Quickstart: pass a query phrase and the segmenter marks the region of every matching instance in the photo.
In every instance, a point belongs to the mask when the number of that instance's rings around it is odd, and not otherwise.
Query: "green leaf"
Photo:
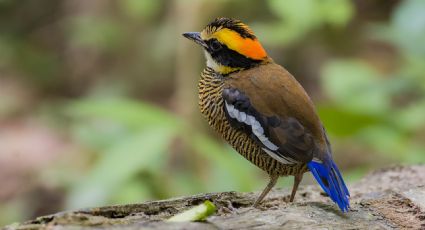
[[[414,57],[422,61],[425,56],[425,34],[425,14],[422,13],[425,11],[425,2],[421,0],[411,0],[400,2],[393,12],[391,19],[391,23],[389,25],[385,24],[376,24],[369,27],[368,33],[375,37],[389,42],[399,48],[402,54],[403,54],[409,58]]]
[[[129,137],[116,143],[104,152],[88,174],[87,177],[83,178],[80,183],[76,184],[70,194],[67,203],[68,208],[78,208],[98,205],[107,203],[111,198],[119,189],[124,183],[141,171],[157,172],[163,168],[164,160],[168,148],[175,133],[172,129],[162,128],[153,128],[148,130],[144,130],[140,134]]]
[[[295,41],[298,39],[311,29],[320,24],[320,16],[317,10],[315,1],[311,0],[287,0],[283,1],[279,0],[268,0],[269,7],[272,12],[280,18],[279,22],[273,23],[261,24],[253,25],[253,27],[258,34],[264,34],[269,36],[260,37],[262,41],[269,44],[280,44],[278,45],[287,44]]]
[[[144,185],[139,178],[134,178],[130,181],[126,182],[124,186],[118,188],[116,192],[113,194],[111,199],[112,203],[117,204],[117,203],[121,204],[134,203],[140,202],[142,200],[151,200],[154,198],[151,194],[152,192],[150,188]]]
[[[358,138],[362,140],[362,142],[367,144],[376,150],[380,154],[386,158],[391,159],[398,162],[403,160],[408,155],[410,151],[410,147],[408,143],[408,137],[403,133],[393,127],[380,125],[376,125],[365,128],[358,134]]]
[[[318,106],[318,111],[319,115],[325,126],[328,132],[338,136],[350,136],[355,134],[365,128],[370,126],[382,123],[381,117],[364,113],[356,113],[351,111],[347,111],[342,108],[338,106],[325,106],[321,105],[323,106]]]
[[[173,115],[157,107],[141,102],[128,99],[118,98],[109,98],[105,99],[93,98],[89,98],[84,100],[74,101],[68,105],[65,112],[70,116],[76,118],[81,118],[104,119],[122,124],[136,129],[140,129],[145,127],[155,125],[155,126],[178,127],[179,122]]]
[[[167,221],[172,222],[183,222],[196,221],[200,221],[204,220],[209,216],[215,213],[216,209],[216,206],[211,202],[207,200],[204,203],[178,214],[168,219]]]
[[[322,84],[325,91],[340,107],[359,113],[366,113],[377,114],[384,113],[389,109],[390,103],[390,97],[384,84],[376,71],[364,62],[357,60],[344,60],[340,61],[333,61],[325,66],[321,74]]]
[[[138,18],[147,19],[151,18],[158,12],[160,5],[161,2],[156,0],[122,0],[118,2],[120,5],[124,13],[129,16],[133,18]]]
[[[212,166],[211,167],[211,176],[207,183],[207,187],[209,187],[210,191],[240,190],[245,191],[249,191],[258,186],[261,181],[246,180],[247,177],[254,177],[258,169],[250,164],[238,153],[233,149],[219,142],[217,142],[206,136],[198,134],[194,136],[191,143],[196,151],[208,160]],[[224,176],[227,179],[223,179]]]
[[[142,132],[146,129],[157,128],[166,128],[172,130],[177,130],[181,123],[181,121],[168,112],[150,104],[123,98],[86,98],[88,99],[74,101],[66,105],[64,111],[66,115],[72,118],[72,128],[74,139],[95,150],[102,151],[108,148],[112,145],[124,139],[130,138],[134,135]]]
[[[71,40],[75,45],[94,48],[105,50],[112,50],[119,47],[118,44],[125,39],[125,32],[122,27],[115,21],[111,19],[107,18],[103,18],[91,16],[80,16],[71,19],[69,23],[68,33],[71,38]]]
[[[351,19],[354,13],[352,2],[348,0],[321,0],[323,1],[318,1],[321,12],[320,11],[322,19],[322,20],[332,25],[337,26],[343,26],[347,24]]]
[[[270,8],[275,14],[279,16],[288,23],[292,24],[296,24],[302,28],[298,29],[308,28],[314,25],[318,22],[318,16],[316,8],[316,2],[313,0],[287,0],[283,1],[279,0],[269,0]]]
[[[310,31],[315,29],[327,23],[336,26],[343,26],[349,22],[353,15],[353,6],[349,0],[323,0],[319,1],[313,0],[287,0],[283,1],[279,0],[268,0],[270,10],[279,18],[279,21],[272,23],[252,25],[258,35],[259,34],[267,35],[260,39],[267,44],[274,44],[278,45],[287,44],[294,42],[300,39]]]
[[[394,39],[399,45],[413,54],[418,54],[425,58],[425,14],[423,13],[425,10],[425,1],[419,0],[412,0],[400,2],[400,4],[397,8],[392,18],[392,26]]]
[[[425,99],[421,100],[423,101],[416,102],[409,105],[399,110],[395,113],[394,113],[390,116],[395,124],[399,127],[400,127],[404,130],[411,131],[419,131],[424,129],[425,127],[424,110],[425,112]]]

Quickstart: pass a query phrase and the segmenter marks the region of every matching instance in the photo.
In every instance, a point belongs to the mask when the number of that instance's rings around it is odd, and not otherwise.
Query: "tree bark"
[[[319,229],[425,229],[425,165],[418,165],[414,166],[396,166],[376,171],[370,174],[357,183],[349,185],[351,193],[351,210],[347,213],[342,213],[333,202],[323,194],[318,186],[301,186],[293,203],[289,203],[289,189],[276,189],[272,191],[258,208],[251,207],[258,193],[244,193],[228,192],[204,194],[166,200],[135,204],[112,206],[73,211],[69,211],[41,217],[21,224],[6,226],[5,229],[43,229],[47,228],[60,229],[174,229]],[[161,221],[175,214],[201,203],[206,200],[212,200],[219,210],[204,222],[172,223]]]

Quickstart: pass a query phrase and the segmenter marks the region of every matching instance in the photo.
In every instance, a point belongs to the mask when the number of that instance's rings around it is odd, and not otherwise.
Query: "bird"
[[[183,36],[200,45],[204,52],[206,60],[206,66],[202,72],[198,85],[199,108],[211,127],[240,154],[249,161],[267,173],[269,177],[268,183],[254,203],[253,207],[258,207],[269,192],[273,188],[280,177],[287,176],[294,176],[294,182],[289,201],[293,202],[304,173],[310,171],[323,190],[337,205],[342,212],[349,212],[350,205],[349,200],[350,194],[341,174],[332,157],[331,146],[324,127],[316,112],[312,101],[302,86],[285,68],[274,62],[265,50],[250,27],[239,20],[231,18],[219,17],[212,21],[200,32],[186,32]]]

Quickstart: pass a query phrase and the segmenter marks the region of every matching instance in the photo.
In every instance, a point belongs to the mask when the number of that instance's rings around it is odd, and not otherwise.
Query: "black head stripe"
[[[207,45],[209,48],[207,51],[211,54],[212,58],[220,64],[224,66],[228,66],[234,68],[240,68],[247,69],[255,66],[261,63],[261,60],[257,60],[249,58],[233,50],[229,49],[226,45],[222,44],[220,49],[216,50],[211,49],[212,45],[212,43],[216,42],[218,40],[213,39],[209,39],[211,40],[206,41]]]
[[[217,29],[221,27],[223,28],[227,28],[236,32],[240,34],[243,38],[247,38],[254,39],[256,38],[252,31],[244,24],[239,20],[235,19],[227,18],[218,18],[214,20],[214,21],[207,25],[207,29],[211,31]]]

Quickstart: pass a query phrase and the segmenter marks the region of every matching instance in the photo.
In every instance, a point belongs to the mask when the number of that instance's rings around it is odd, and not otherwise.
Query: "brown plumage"
[[[207,60],[207,66],[202,73],[199,83],[199,105],[202,113],[213,128],[245,158],[269,174],[271,180],[253,205],[257,206],[274,185],[279,177],[291,175],[295,176],[294,184],[290,200],[294,199],[295,193],[304,173],[310,168],[319,183],[344,212],[348,209],[348,192],[336,166],[333,162],[330,151],[330,146],[323,127],[316,113],[312,102],[302,87],[289,72],[269,58],[251,30],[244,24],[237,20],[220,18],[211,23],[200,33],[187,33],[183,35],[200,44],[204,48]]]

